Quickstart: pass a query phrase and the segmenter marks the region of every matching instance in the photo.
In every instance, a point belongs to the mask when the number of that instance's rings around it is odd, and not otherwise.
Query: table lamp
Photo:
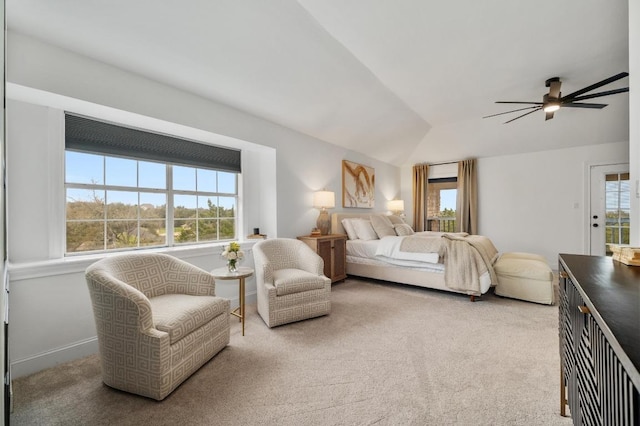
[[[321,235],[326,235],[329,233],[330,225],[330,219],[327,210],[329,208],[335,208],[335,195],[333,191],[322,190],[314,193],[313,202],[313,207],[320,209],[320,213],[316,223],[317,227],[320,231]]]

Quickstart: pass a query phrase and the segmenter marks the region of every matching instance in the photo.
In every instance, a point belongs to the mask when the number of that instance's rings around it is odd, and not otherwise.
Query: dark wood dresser
[[[559,254],[560,291],[559,324],[561,371],[561,415],[567,415],[567,405],[574,425],[640,425],[640,267],[628,266],[606,257],[565,254]]]

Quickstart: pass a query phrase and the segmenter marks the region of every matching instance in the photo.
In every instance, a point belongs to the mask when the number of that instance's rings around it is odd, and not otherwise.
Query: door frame
[[[584,175],[584,191],[583,214],[583,254],[590,254],[591,250],[591,171],[592,167],[625,165],[630,169],[630,162],[622,160],[617,161],[611,160],[612,161],[598,162],[585,162]]]

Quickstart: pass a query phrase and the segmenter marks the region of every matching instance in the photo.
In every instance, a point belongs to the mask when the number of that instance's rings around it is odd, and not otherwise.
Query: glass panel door
[[[630,216],[630,190],[629,173],[615,173],[605,175],[605,213],[606,217],[605,228],[606,255],[612,255],[610,244],[629,244]]]

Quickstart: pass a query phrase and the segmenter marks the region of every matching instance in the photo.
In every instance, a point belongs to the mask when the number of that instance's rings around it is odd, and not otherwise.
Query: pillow
[[[386,236],[396,236],[396,233],[391,222],[386,215],[371,215],[370,218],[372,226],[378,237],[382,238]]]
[[[366,240],[373,240],[378,239],[377,235],[369,220],[360,219],[352,221],[353,226],[356,233],[359,239]]]
[[[353,223],[352,224],[353,219],[343,219],[341,222],[350,240],[354,240],[358,239],[358,237],[354,228]]]
[[[395,215],[389,215],[385,217],[392,223],[392,225],[404,224],[406,223],[403,219],[402,217]]]
[[[414,234],[414,231],[409,224],[399,224],[394,226],[395,233],[399,236],[405,236]]]

